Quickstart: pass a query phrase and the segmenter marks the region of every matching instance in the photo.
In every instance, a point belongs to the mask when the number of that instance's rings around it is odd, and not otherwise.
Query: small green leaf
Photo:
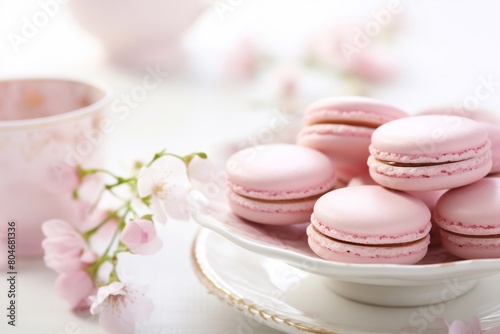
[[[153,217],[152,214],[145,214],[147,215],[143,215],[141,218],[141,219],[148,220],[152,221]]]
[[[151,195],[143,198],[141,198],[141,200],[142,202],[149,207],[151,204]]]

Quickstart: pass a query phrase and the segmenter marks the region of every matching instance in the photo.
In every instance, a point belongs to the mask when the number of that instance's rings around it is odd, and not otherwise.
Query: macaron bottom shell
[[[441,229],[441,241],[444,248],[450,253],[461,258],[466,259],[500,258],[500,236],[470,236],[457,234]]]
[[[370,176],[379,184],[388,188],[406,191],[423,191],[440,190],[454,188],[469,184],[479,180],[487,175],[490,171],[492,166],[491,159],[491,155],[487,154],[486,156],[464,161],[446,164],[432,166],[418,167],[402,167],[387,165],[377,160],[370,156],[368,160],[369,170]]]
[[[240,217],[255,223],[274,225],[286,225],[307,222],[311,216],[316,198],[309,198],[302,200],[286,201],[261,201],[242,196],[230,191],[228,195],[230,207],[233,213]]]
[[[348,263],[369,264],[414,264],[420,261],[426,255],[430,239],[429,234],[424,238],[411,243],[396,245],[367,245],[348,243],[336,240],[325,236],[318,232],[311,223],[307,229],[309,247],[320,257],[326,260]]]
[[[320,124],[311,126],[299,133],[297,143],[302,146],[310,147],[323,152],[335,154],[357,163],[365,163],[369,154],[368,147],[370,144],[370,139],[373,129],[369,128],[348,125],[332,124]]]
[[[319,124],[308,128],[299,133],[297,143],[299,145],[315,149],[323,153],[328,156],[336,168],[339,178],[347,181],[354,176],[361,174],[367,171],[366,161],[369,155],[368,148],[370,141],[370,136],[374,129],[346,125],[332,124]]]

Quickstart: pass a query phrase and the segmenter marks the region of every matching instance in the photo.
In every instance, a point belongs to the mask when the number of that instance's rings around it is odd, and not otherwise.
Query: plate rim
[[[248,302],[248,299],[242,298],[224,288],[218,284],[204,268],[198,256],[201,239],[206,238],[209,233],[218,233],[210,229],[201,226],[193,239],[191,247],[191,261],[196,275],[202,284],[209,293],[214,295],[221,301],[232,307],[245,316],[250,316],[254,318],[259,318],[262,323],[277,330],[284,330],[276,326],[284,325],[292,329],[303,333],[326,334],[340,334],[330,330],[319,328],[312,328],[302,323],[281,315],[272,313],[267,310],[258,307],[253,304]],[[269,325],[268,321],[274,321],[275,326]]]
[[[417,280],[423,283],[448,278],[452,275],[458,275],[462,277],[476,275],[486,276],[490,274],[500,273],[499,266],[494,264],[500,264],[500,259],[482,259],[462,260],[442,263],[414,265],[380,264],[357,264],[343,263],[311,257],[292,251],[257,242],[235,233],[221,221],[209,214],[197,211],[192,218],[202,226],[215,232],[237,245],[252,252],[278,260],[283,261],[299,269],[315,274],[342,280],[346,275],[362,279],[395,280],[401,282],[413,282]],[[308,263],[315,266],[307,266]],[[336,270],[335,274],[330,272]],[[395,285],[393,284],[381,284],[385,285]]]
[[[242,251],[248,251],[238,247],[222,236],[215,232],[209,229],[201,227],[197,232],[191,245],[191,257],[196,276],[205,288],[209,294],[214,294],[220,301],[225,303],[235,309],[241,314],[269,327],[292,334],[313,333],[324,334],[357,333],[361,333],[355,329],[342,328],[342,323],[337,323],[340,327],[336,328],[324,327],[320,325],[315,325],[314,320],[309,318],[306,322],[297,319],[291,314],[285,316],[284,311],[279,309],[273,310],[268,309],[258,300],[253,300],[254,296],[250,295],[246,298],[244,292],[238,290],[222,277],[218,277],[218,272],[222,269],[217,269],[215,265],[214,258],[208,260],[206,256],[211,250],[207,247],[207,240],[211,237],[221,237],[226,243],[225,247],[230,247]],[[434,333],[438,328],[426,328],[424,333]],[[372,329],[367,332],[362,331],[362,333],[382,333],[379,329]],[[249,256],[256,256],[264,260],[266,257],[262,255],[249,252]],[[490,317],[490,315],[482,315],[481,322]],[[498,317],[500,310],[495,310],[495,316]],[[398,333],[405,328],[401,328],[393,332]],[[415,310],[423,307],[413,307]],[[309,274],[311,277],[316,275]],[[425,307],[431,307],[430,304]],[[485,329],[489,329],[488,325]]]

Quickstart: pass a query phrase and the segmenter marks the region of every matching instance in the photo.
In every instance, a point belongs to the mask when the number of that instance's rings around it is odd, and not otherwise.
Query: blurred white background
[[[500,24],[495,16],[499,7],[496,3],[484,1],[476,2],[463,0],[459,1],[402,1],[403,12],[395,18],[400,22],[402,33],[393,50],[404,67],[403,81],[398,86],[376,94],[411,111],[439,103],[448,103],[458,101],[473,88],[479,75],[500,75],[497,64],[500,54],[500,48],[495,36]],[[217,1],[208,4],[206,10],[190,29],[185,40],[189,58],[189,77],[194,80],[213,83],[220,75],[227,51],[241,36],[251,36],[271,55],[278,58],[280,62],[292,62],[307,51],[307,40],[323,27],[353,20],[370,20],[373,12],[386,8],[390,1],[372,1],[368,4],[362,1],[248,1],[240,0],[233,8],[220,15],[216,8]],[[60,11],[16,52],[9,41],[8,33],[21,33],[25,18],[30,19],[41,9],[36,1],[3,0],[0,9],[1,30],[0,49],[0,72],[1,76],[44,74],[82,75],[110,81],[118,71],[104,62],[105,56],[98,40],[80,27],[68,13],[68,5],[60,5]],[[492,101],[485,101],[486,106],[496,106],[495,96]]]

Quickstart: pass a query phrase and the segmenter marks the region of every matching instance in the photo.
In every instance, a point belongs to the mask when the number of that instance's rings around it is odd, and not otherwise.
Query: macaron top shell
[[[443,229],[460,234],[481,236],[484,235],[500,235],[500,178],[488,177],[466,186],[450,190],[443,195],[438,201],[434,216],[436,223]]]
[[[413,196],[374,185],[350,187],[335,190],[328,193],[319,198],[315,205],[311,221],[315,228],[324,235],[338,240],[362,244],[396,244],[410,242],[424,238],[428,233],[431,226],[430,222],[431,214],[426,205],[421,201]]]
[[[365,125],[371,127],[375,127],[386,122],[409,115],[407,113],[393,106],[371,98],[355,96],[345,96],[343,97],[331,97],[318,100],[312,103],[307,109],[304,118],[304,123],[307,125],[334,122],[338,121],[347,124],[349,121],[356,125]]]
[[[469,109],[464,107],[456,106],[442,106],[424,110],[417,113],[417,115],[452,115],[465,117],[476,121],[490,123],[499,123],[500,120],[495,114],[485,110],[477,109]]]
[[[328,157],[317,151],[306,147],[284,144],[274,144],[251,147],[240,151],[230,157],[226,166],[229,188],[240,195],[261,199],[271,199],[278,200],[303,198],[320,194],[332,189],[336,181],[335,170]]]
[[[425,116],[417,116],[399,119],[382,125],[373,132],[370,153],[379,160],[403,163],[435,163],[466,160],[486,153],[491,148],[486,131],[481,124],[463,117],[442,115],[429,115]]]

